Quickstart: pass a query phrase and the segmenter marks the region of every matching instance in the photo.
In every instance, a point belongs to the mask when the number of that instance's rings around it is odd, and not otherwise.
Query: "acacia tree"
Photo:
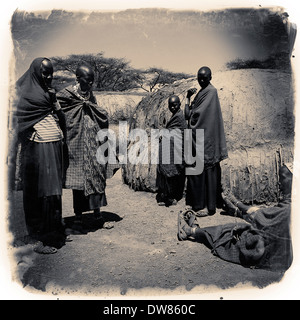
[[[75,54],[64,57],[56,57],[50,58],[53,62],[56,71],[63,71],[55,79],[56,87],[60,89],[65,86],[74,79],[77,66],[82,62],[86,62],[93,68],[95,75],[94,89],[98,91],[125,91],[131,89],[140,88],[147,92],[153,92],[163,85],[170,84],[177,80],[189,78],[191,75],[183,73],[175,73],[158,68],[150,68],[146,70],[140,70],[132,68],[129,62],[123,58],[106,58],[101,51],[100,53],[94,54]]]
[[[142,82],[140,82],[140,88],[148,92],[153,92],[157,90],[162,86],[173,83],[175,81],[182,79],[186,79],[191,77],[191,75],[184,73],[175,73],[159,68],[151,67],[153,68],[150,68],[145,71],[141,71],[143,75],[142,80]]]
[[[67,72],[75,77],[76,67],[82,62],[88,63],[93,68],[95,75],[94,89],[98,91],[123,91],[134,88],[137,88],[142,80],[142,74],[138,73],[130,66],[129,62],[122,58],[108,58],[104,57],[102,53],[94,54],[70,55],[66,57],[55,57],[51,58],[54,64],[55,70]],[[61,88],[63,81],[68,82],[61,74],[56,80]]]

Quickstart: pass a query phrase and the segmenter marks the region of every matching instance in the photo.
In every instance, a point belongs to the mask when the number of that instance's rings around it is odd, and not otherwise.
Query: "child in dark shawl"
[[[18,120],[18,135],[21,146],[21,156],[23,200],[25,219],[28,228],[29,236],[40,241],[39,245],[35,248],[36,252],[47,254],[56,252],[58,248],[64,244],[66,238],[62,221],[62,201],[61,203],[63,171],[64,166],[63,159],[63,141],[64,137],[62,129],[65,129],[64,117],[59,104],[56,100],[55,91],[51,88],[51,84],[53,76],[53,67],[51,61],[46,58],[36,58],[31,64],[29,69],[17,82],[17,87],[20,98],[17,107],[16,115]]]
[[[227,261],[249,267],[253,267],[276,271],[285,271],[290,267],[293,257],[290,230],[291,202],[292,179],[293,177],[291,164],[287,164],[280,167],[279,179],[281,190],[283,195],[282,200],[277,206],[271,207],[254,207],[248,206],[240,202],[232,195],[223,195],[226,208],[228,214],[243,219],[241,222],[227,224],[223,225],[200,228],[192,211],[180,213],[178,217],[178,239],[185,240],[191,237],[204,244],[210,248],[213,254]]]
[[[157,168],[157,182],[158,192],[156,198],[159,205],[165,205],[167,206],[174,205],[182,198],[185,184],[185,178],[183,154],[183,134],[186,127],[186,122],[182,111],[180,108],[181,103],[178,96],[174,95],[169,98],[168,103],[169,109],[172,115],[165,128],[171,133],[175,134],[170,140],[170,149],[166,150],[163,146],[164,135],[160,140],[159,147],[159,164]],[[169,156],[166,160],[170,161],[164,161],[163,152],[167,152]],[[179,161],[175,161],[176,156]],[[178,139],[176,144],[176,135]]]
[[[96,156],[100,143],[97,139],[97,133],[102,129],[107,129],[109,124],[108,119],[108,114],[104,109],[97,105],[97,101],[92,91],[92,87],[94,80],[94,73],[91,67],[87,64],[82,64],[77,67],[76,74],[77,82],[60,91],[57,96],[66,117],[67,129],[67,142],[69,153],[69,166],[66,173],[65,188],[72,189],[73,195],[73,204],[76,228],[80,231],[82,228],[82,213],[93,210],[96,218],[103,222],[104,227],[109,228],[114,226],[107,222],[105,223],[101,215],[100,208],[107,205],[105,192],[106,184],[106,165],[98,163]]]
[[[193,150],[196,150],[196,129],[204,129],[204,169],[202,173],[197,175],[188,175],[187,178],[186,204],[192,208],[198,216],[214,215],[217,207],[222,207],[221,188],[221,171],[220,162],[228,157],[224,129],[222,114],[219,101],[217,90],[210,82],[212,78],[211,71],[208,67],[201,67],[198,72],[198,82],[201,87],[190,106],[190,98],[196,91],[196,89],[189,89],[187,93],[187,99],[185,107],[185,116],[188,121],[188,128],[192,130],[192,144]]]

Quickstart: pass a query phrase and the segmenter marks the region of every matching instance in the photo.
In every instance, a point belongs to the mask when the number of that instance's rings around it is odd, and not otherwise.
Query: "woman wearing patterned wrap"
[[[107,205],[105,192],[106,182],[106,166],[98,163],[96,156],[100,143],[97,139],[97,134],[99,130],[108,128],[108,115],[106,111],[98,106],[96,99],[92,91],[92,87],[94,80],[94,73],[91,67],[86,64],[78,65],[76,72],[77,83],[66,88],[60,91],[57,96],[66,117],[67,129],[67,143],[69,150],[69,166],[66,173],[65,188],[72,189],[73,193],[73,205],[75,216],[75,222],[81,229],[82,221],[82,213],[88,211],[93,210],[96,218],[103,220],[100,212],[100,208]],[[103,221],[103,226],[109,229],[112,225]]]
[[[63,156],[63,141],[64,137],[62,129],[65,130],[65,124],[64,117],[59,104],[56,100],[55,91],[51,88],[51,84],[53,76],[53,67],[51,61],[46,58],[37,58],[31,63],[29,70],[17,81],[17,86],[20,99],[18,103],[16,116],[18,120],[18,134],[21,145],[21,167],[24,213],[29,236],[40,241],[38,245],[35,249],[36,252],[45,254],[54,253],[63,245],[66,239],[62,222],[62,205],[61,201],[63,172],[64,167]]]

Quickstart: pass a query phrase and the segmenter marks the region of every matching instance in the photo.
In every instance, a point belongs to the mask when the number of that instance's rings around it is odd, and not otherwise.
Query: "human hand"
[[[196,88],[192,88],[188,90],[187,93],[186,97],[189,98],[196,93],[197,89]]]
[[[56,93],[54,88],[48,88],[48,92],[50,97],[50,99],[52,103],[56,103],[57,101]]]

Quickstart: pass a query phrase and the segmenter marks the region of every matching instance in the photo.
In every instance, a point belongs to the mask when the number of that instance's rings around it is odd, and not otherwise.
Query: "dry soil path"
[[[94,296],[101,297],[114,296],[125,297],[147,296],[151,295],[158,296],[201,294],[208,292],[224,292],[230,288],[238,287],[249,288],[263,288],[282,279],[283,274],[262,270],[245,268],[241,266],[226,262],[211,254],[210,250],[203,245],[192,241],[177,241],[177,213],[185,207],[184,200],[180,201],[177,206],[167,207],[158,207],[155,200],[155,194],[144,192],[135,192],[122,183],[120,171],[107,181],[107,192],[108,206],[102,209],[106,220],[114,222],[114,228],[109,230],[101,228],[93,219],[89,212],[84,215],[85,234],[72,235],[73,241],[68,243],[52,255],[41,255],[33,252],[32,245],[25,245],[11,249],[15,256],[12,266],[15,267],[14,280],[21,283],[23,289],[33,293],[58,297],[66,295],[75,298],[81,296]],[[66,223],[71,226],[73,217],[72,206],[72,193],[68,190],[64,190],[63,197],[63,210]],[[219,211],[214,216],[201,218],[200,225],[205,226],[234,222],[234,218],[221,215]],[[19,200],[22,195],[18,194]]]

